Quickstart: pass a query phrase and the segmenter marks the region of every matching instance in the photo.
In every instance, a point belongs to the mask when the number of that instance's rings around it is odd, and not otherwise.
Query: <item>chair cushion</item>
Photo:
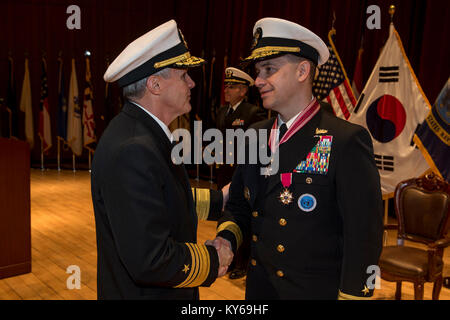
[[[387,246],[383,248],[379,262],[380,269],[391,274],[409,277],[427,277],[428,273],[428,251],[416,248],[404,246]],[[443,267],[443,262],[441,258],[437,256],[437,264],[436,268],[437,272],[442,271]]]

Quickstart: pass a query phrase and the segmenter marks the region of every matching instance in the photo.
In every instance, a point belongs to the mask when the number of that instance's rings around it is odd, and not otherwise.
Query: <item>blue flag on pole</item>
[[[450,76],[440,93],[428,116],[418,130],[414,138],[414,141],[419,147],[430,166],[433,170],[448,182],[450,182],[450,98]]]

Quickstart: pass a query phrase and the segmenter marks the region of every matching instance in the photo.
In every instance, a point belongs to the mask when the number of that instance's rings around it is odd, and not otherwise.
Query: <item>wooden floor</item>
[[[32,272],[28,274],[12,277],[0,280],[0,300],[12,300],[19,299],[36,300],[40,299],[51,300],[91,300],[96,299],[96,243],[94,217],[90,192],[90,176],[88,171],[79,171],[75,173],[68,171],[63,171],[59,174],[56,170],[42,172],[36,169],[32,169],[31,176],[31,217],[32,239]],[[200,297],[204,300],[239,300],[244,299],[245,280],[230,280],[226,276],[217,280],[210,288],[200,288]],[[202,243],[206,240],[214,238],[216,222],[199,221],[198,242]],[[67,268],[73,265],[79,266],[81,273],[81,289],[67,289],[67,280],[70,274],[66,273]],[[395,284],[381,280],[381,288],[375,292],[375,299],[394,299]],[[403,287],[403,299],[413,299],[413,288],[411,284],[405,283]],[[450,250],[446,250],[444,259],[445,265],[444,276],[450,276]],[[450,300],[450,289],[443,288],[440,295],[440,300]],[[425,284],[425,299],[431,299],[432,284]],[[388,238],[388,244],[395,243],[395,231],[390,231]],[[209,186],[208,182],[202,182],[201,186]],[[193,185],[198,184],[192,180]]]

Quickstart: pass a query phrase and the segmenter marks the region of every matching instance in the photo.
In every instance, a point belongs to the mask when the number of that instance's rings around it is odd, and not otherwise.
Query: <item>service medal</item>
[[[289,188],[292,182],[292,173],[283,173],[280,175],[282,184],[284,188],[282,192],[280,193],[279,198],[280,202],[285,205],[290,205],[288,204],[292,203],[294,197],[293,196],[292,192],[290,192]]]
[[[293,200],[293,196],[289,189],[285,188],[280,194],[279,198],[281,202],[285,205],[289,205]]]

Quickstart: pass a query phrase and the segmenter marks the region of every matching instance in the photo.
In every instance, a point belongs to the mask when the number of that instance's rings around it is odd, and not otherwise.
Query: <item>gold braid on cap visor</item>
[[[242,80],[227,78],[229,79],[225,79],[225,84],[227,83],[231,83],[229,84],[234,83],[245,84],[249,83],[244,80]]]
[[[296,53],[300,52],[302,50],[298,47],[291,47],[271,46],[265,46],[256,49],[252,51],[251,55],[244,60],[250,60],[264,57],[272,55],[279,54],[283,52],[287,52]]]
[[[169,59],[154,63],[154,68],[157,69],[165,67],[173,64],[180,67],[185,66],[193,66],[198,65],[204,62],[205,60],[200,58],[194,57],[188,52],[187,52],[183,54]]]

